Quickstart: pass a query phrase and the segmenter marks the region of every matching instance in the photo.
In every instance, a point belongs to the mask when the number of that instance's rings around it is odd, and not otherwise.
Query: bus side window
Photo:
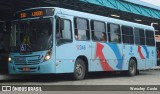
[[[89,21],[87,19],[81,18],[75,18],[74,21],[75,35],[75,39],[78,40],[89,40],[90,39],[89,26]]]
[[[91,28],[92,36],[92,40],[97,41],[101,41],[105,42],[106,40],[106,30],[105,23],[103,22],[97,21],[93,21],[92,19],[91,24]]]
[[[134,28],[134,32],[135,40],[135,44],[140,45],[145,45],[145,39],[144,30],[139,28]]]
[[[128,44],[134,44],[134,37],[133,28],[129,26],[124,26],[124,25],[120,28],[122,28],[122,35],[123,43]]]
[[[118,24],[108,23],[108,32],[109,42],[120,43],[121,42],[121,38],[120,27]]]
[[[56,36],[57,44],[59,45],[73,41],[72,40],[72,36],[71,25],[71,21],[66,19],[57,19],[56,22]]]
[[[145,41],[146,39],[146,45],[149,46],[155,46],[155,44],[154,31],[152,30],[145,30],[145,34],[146,36]],[[159,48],[159,50],[160,50],[160,49]]]

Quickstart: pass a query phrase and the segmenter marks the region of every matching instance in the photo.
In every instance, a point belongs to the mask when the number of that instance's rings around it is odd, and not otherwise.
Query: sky
[[[157,6],[160,6],[160,0],[139,0],[147,3],[153,4]]]

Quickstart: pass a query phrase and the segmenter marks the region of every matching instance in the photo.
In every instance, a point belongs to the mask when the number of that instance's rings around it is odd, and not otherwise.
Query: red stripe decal
[[[98,43],[97,44],[96,55],[96,59],[98,57],[100,59],[101,67],[102,67],[104,71],[112,71],[113,70],[109,64],[108,64],[107,60],[106,60],[104,55],[102,51],[104,47],[102,44]]]
[[[142,53],[141,48],[142,47],[138,46],[138,52],[140,56],[141,59],[145,59]]]

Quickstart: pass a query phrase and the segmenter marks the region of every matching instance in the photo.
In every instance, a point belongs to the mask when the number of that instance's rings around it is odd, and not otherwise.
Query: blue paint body
[[[150,59],[149,58],[149,54],[148,50],[146,46],[142,46],[146,52],[146,58]]]
[[[149,30],[154,30],[153,27],[148,26],[130,22],[120,20],[101,16],[70,10],[67,9],[57,8],[52,7],[55,11],[54,15],[50,17],[54,19],[53,26],[53,43],[51,52],[52,54],[50,59],[46,61],[44,59],[47,53],[50,49],[43,51],[32,52],[32,53],[24,55],[17,53],[12,52],[11,51],[10,56],[13,60],[8,64],[10,74],[34,74],[63,73],[72,73],[74,72],[76,59],[79,57],[84,57],[88,60],[84,62],[88,64],[88,70],[89,72],[98,71],[103,71],[101,63],[100,65],[100,61],[106,62],[107,61],[110,67],[115,71],[129,70],[128,69],[129,60],[134,57],[137,61],[137,69],[139,70],[144,69],[148,69],[153,67],[156,66],[156,60],[157,62],[156,55],[156,47],[154,46],[147,46],[139,45],[142,47],[141,50],[143,55],[146,56],[144,60],[141,59],[138,52],[138,45],[135,44],[133,45],[121,43],[112,43],[108,42],[108,38],[106,42],[96,41],[91,40],[85,41],[77,41],[74,37],[75,33],[74,32],[74,17],[79,17],[84,18],[89,20],[89,21],[93,19],[95,20],[102,21],[106,24],[109,23],[113,23],[121,25],[128,25],[133,27],[137,27]],[[71,22],[73,41],[65,43],[61,45],[57,45],[56,40],[56,32],[55,34],[56,28],[55,24],[56,18],[55,20],[55,15],[63,19],[67,19]],[[102,53],[105,59],[104,60],[100,60],[96,55],[97,47],[96,48],[98,42],[99,43],[104,46],[102,50]],[[27,20],[31,20],[29,17]],[[28,71],[27,68],[31,68]],[[89,32],[91,33],[90,29]]]
[[[117,59],[118,59],[118,65],[117,63],[116,67],[121,70],[122,69],[123,61],[123,57],[120,51],[121,51],[121,48],[120,50],[116,44],[114,44],[108,43],[108,44],[115,54]]]

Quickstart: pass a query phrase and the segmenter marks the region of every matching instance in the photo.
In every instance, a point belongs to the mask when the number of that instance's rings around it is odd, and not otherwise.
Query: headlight
[[[10,63],[12,59],[11,58],[10,56],[8,59],[8,60]]]
[[[44,58],[44,61],[46,61],[50,59],[52,54],[51,50],[50,52],[49,50]]]
[[[48,60],[52,57],[50,55],[46,55],[45,58],[45,60]]]

